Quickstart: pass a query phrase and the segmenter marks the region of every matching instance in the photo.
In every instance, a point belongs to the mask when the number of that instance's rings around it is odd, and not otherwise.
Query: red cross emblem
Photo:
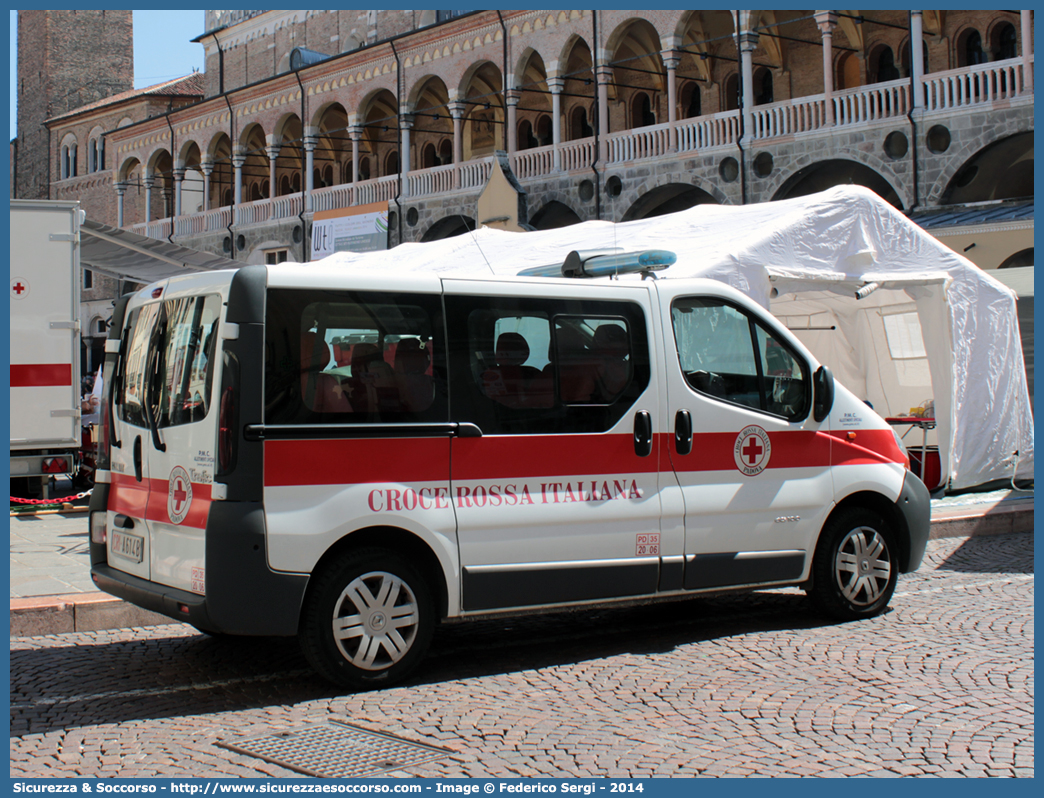
[[[172,469],[169,479],[167,510],[171,522],[175,524],[181,524],[188,514],[192,501],[192,483],[188,473],[182,466],[176,466]]]
[[[743,448],[742,453],[748,459],[749,465],[754,465],[764,450],[758,443],[758,440],[756,436],[750,436],[747,445]]]
[[[11,281],[11,290],[14,299],[22,299],[29,292],[29,286],[27,282],[17,278]]]
[[[174,491],[175,509],[176,512],[180,512],[183,503],[187,497],[187,493],[180,478],[178,478],[175,483],[176,486]]]
[[[747,476],[755,476],[764,471],[768,464],[771,454],[771,443],[767,431],[759,426],[751,425],[740,431],[736,438],[734,446],[734,458],[737,469]]]

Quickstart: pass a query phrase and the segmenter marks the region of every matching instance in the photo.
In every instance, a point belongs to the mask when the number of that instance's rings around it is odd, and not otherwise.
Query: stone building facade
[[[47,11],[25,10],[18,13],[18,59],[17,64],[18,136],[12,144],[11,161],[12,196],[24,199],[52,199],[51,185],[62,176],[60,164],[52,157],[54,143],[44,121],[133,88],[133,27],[131,10],[86,11],[82,10]],[[79,168],[86,163],[87,150],[66,150],[67,159]]]
[[[312,214],[380,202],[389,208],[389,246],[459,234],[482,223],[475,208],[497,151],[503,151],[527,197],[530,227],[547,229],[591,219],[620,221],[675,211],[706,202],[741,204],[797,196],[841,183],[865,184],[911,215],[940,206],[1031,201],[1034,117],[1032,11],[607,10],[407,11],[256,11],[209,11],[200,36],[206,67],[200,83],[164,111],[143,105],[130,122],[97,106],[49,116],[53,196],[82,196],[89,215],[153,236],[252,263],[275,259],[308,260]],[[97,125],[103,129],[106,174],[96,179],[62,173],[62,141],[85,145]]]

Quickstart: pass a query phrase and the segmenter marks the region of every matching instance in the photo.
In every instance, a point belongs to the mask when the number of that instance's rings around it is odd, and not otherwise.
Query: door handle
[[[651,417],[648,411],[642,410],[636,413],[634,423],[634,441],[635,453],[640,457],[645,457],[650,455],[652,450],[652,426]]]
[[[692,425],[691,416],[688,410],[682,409],[676,413],[675,424],[675,442],[676,450],[679,455],[688,455],[692,449]]]
[[[139,434],[135,439],[133,447],[133,462],[135,473],[135,481],[142,482],[142,442],[141,437]]]

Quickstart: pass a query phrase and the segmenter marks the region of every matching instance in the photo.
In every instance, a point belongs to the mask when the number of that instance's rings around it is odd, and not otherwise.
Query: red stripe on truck
[[[72,364],[60,363],[58,364],[26,364],[10,366],[10,387],[35,387],[72,386]]]

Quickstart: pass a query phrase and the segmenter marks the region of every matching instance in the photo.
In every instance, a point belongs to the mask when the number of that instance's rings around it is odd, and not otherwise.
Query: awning
[[[190,273],[223,269],[237,269],[245,264],[231,259],[151,238],[86,219],[80,226],[80,260],[82,266],[116,278],[146,284],[173,276]]]

